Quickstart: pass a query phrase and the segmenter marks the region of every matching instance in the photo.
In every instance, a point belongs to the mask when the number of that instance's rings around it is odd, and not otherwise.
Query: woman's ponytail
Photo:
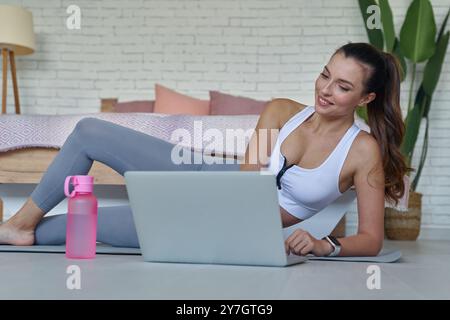
[[[400,150],[405,131],[405,127],[401,112],[400,101],[400,66],[396,57],[389,53],[385,53],[381,52],[386,66],[386,73],[384,85],[382,89],[375,99],[367,105],[368,123],[372,134],[380,144],[385,175],[385,194],[388,201],[397,205],[399,200],[408,190],[405,190],[404,177],[411,169],[407,167],[404,157]]]
[[[405,190],[404,176],[414,169],[408,167],[400,148],[405,132],[405,125],[402,116],[400,104],[400,76],[401,68],[398,59],[393,55],[389,53],[384,53],[371,45],[366,43],[350,43],[337,50],[337,52],[343,52],[345,56],[354,58],[371,67],[372,72],[366,84],[366,93],[375,92],[377,97],[367,105],[368,122],[371,132],[371,134],[377,141],[380,147],[382,158],[385,177],[385,199],[389,202],[393,203],[397,206],[399,200],[407,190]]]

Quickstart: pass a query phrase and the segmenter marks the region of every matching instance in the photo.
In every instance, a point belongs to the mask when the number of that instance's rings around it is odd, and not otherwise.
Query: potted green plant
[[[450,14],[450,6],[439,32],[436,37],[436,26],[433,9],[429,0],[413,0],[408,8],[400,33],[400,37],[396,36],[391,10],[388,0],[358,0],[359,4],[370,43],[381,50],[394,54],[399,60],[403,70],[402,82],[408,72],[406,60],[410,63],[411,80],[407,110],[405,121],[405,136],[400,149],[410,168],[419,132],[421,122],[425,120],[425,130],[419,162],[409,189],[409,198],[407,210],[391,207],[385,207],[385,232],[387,238],[398,240],[416,240],[420,232],[421,214],[421,193],[416,192],[417,187],[427,155],[429,122],[429,112],[433,94],[439,79],[449,41],[450,31],[445,32],[446,25]],[[377,6],[379,10],[382,28],[369,28],[366,23],[370,16],[370,6]],[[424,64],[423,78],[418,89],[414,91],[417,80],[417,73],[416,69],[419,64]],[[357,115],[367,121],[367,116],[364,108],[357,108]],[[410,179],[409,174],[406,180]]]

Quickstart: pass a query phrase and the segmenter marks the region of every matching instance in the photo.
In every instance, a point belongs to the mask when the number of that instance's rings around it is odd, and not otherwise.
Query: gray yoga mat
[[[0,245],[0,252],[14,252],[37,253],[65,253],[66,249],[65,245],[44,245],[22,246]],[[98,243],[96,251],[97,254],[108,254],[131,255],[140,255],[141,253],[139,248],[115,247]]]
[[[359,262],[365,262],[386,263],[395,262],[400,259],[401,253],[399,250],[383,249],[379,255],[374,257],[320,257],[308,256],[309,260],[325,260],[336,261]],[[0,252],[48,253],[65,253],[65,245],[46,245],[22,246],[0,245]],[[97,254],[108,254],[131,255],[140,255],[140,248],[113,247],[108,245],[98,244],[96,249]]]
[[[401,251],[393,249],[383,249],[377,256],[357,257],[317,257],[313,256],[309,257],[309,260],[318,260],[335,261],[358,262],[367,262],[386,263],[390,263],[398,261],[401,257]]]

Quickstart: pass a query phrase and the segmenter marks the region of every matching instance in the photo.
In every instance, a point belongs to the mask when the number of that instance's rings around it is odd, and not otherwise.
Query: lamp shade
[[[17,55],[24,55],[33,53],[35,49],[35,37],[33,29],[33,20],[31,12],[19,6],[7,5],[0,5],[0,48],[7,48],[13,51]]]

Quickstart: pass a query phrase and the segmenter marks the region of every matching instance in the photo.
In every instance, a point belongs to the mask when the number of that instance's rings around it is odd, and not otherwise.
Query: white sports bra
[[[328,157],[320,166],[310,169],[300,167],[294,164],[286,167],[286,158],[280,153],[280,147],[285,138],[296,128],[300,126],[305,120],[315,112],[315,106],[307,106],[288,120],[280,130],[278,137],[271,155],[268,170],[277,175],[277,179],[279,204],[288,212],[298,218],[303,220],[310,217],[324,208],[342,195],[339,189],[339,176],[345,160],[352,144],[361,129],[354,123],[348,130]]]

